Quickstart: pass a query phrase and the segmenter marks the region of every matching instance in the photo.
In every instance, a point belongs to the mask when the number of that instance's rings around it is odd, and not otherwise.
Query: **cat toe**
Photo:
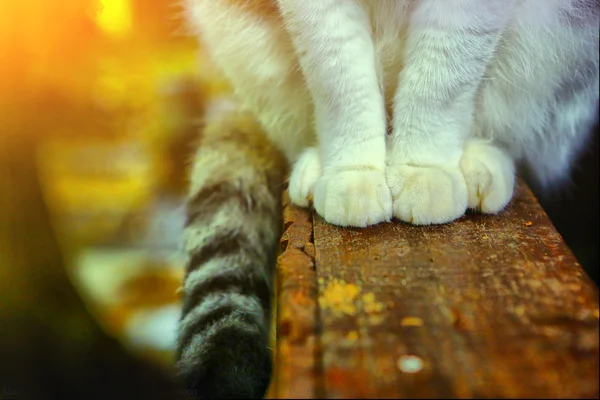
[[[314,195],[314,206],[316,211],[329,223],[341,226],[363,227],[390,220],[392,215],[392,201],[390,192],[385,180],[385,175],[383,171],[358,168],[330,172],[319,179],[316,185]]]
[[[290,176],[289,187],[289,193],[291,201],[295,204],[302,207],[308,207],[312,200],[315,185],[321,174],[321,163],[317,148],[309,148],[303,153],[294,165]]]
[[[467,192],[464,179],[458,167],[417,166],[402,164],[397,165],[389,165],[386,171],[387,179],[393,198],[393,215],[400,220],[417,225],[426,225],[447,223],[462,216],[467,209]]]
[[[492,145],[482,142],[473,141],[467,145],[460,163],[460,167],[466,182],[468,194],[468,207],[483,213],[494,214],[499,212],[509,203],[513,194],[515,174],[513,160],[502,150]]]

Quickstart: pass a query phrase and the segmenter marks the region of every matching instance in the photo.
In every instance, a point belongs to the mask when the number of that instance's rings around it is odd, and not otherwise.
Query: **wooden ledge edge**
[[[320,374],[319,370],[318,307],[318,285],[316,271],[312,211],[294,206],[290,201],[286,190],[283,195],[283,220],[284,228],[280,243],[280,253],[277,264],[276,289],[277,306],[276,327],[276,342],[277,347],[273,385],[270,393],[273,398],[319,398],[315,384]]]

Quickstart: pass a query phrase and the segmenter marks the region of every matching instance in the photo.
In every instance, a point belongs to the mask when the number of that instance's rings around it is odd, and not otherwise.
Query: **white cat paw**
[[[314,189],[314,206],[316,211],[329,223],[341,226],[363,227],[390,220],[392,216],[392,199],[390,191],[387,186],[384,171],[358,168],[327,172],[319,179]]]
[[[425,225],[446,223],[461,217],[466,211],[468,198],[466,185],[459,167],[415,166],[400,164],[398,165],[389,165],[386,170],[387,180],[393,199],[393,215],[400,220],[417,225]]]
[[[492,145],[474,141],[467,144],[460,163],[460,167],[466,182],[468,191],[468,207],[484,213],[494,214],[502,210],[512,198],[515,178],[515,169],[513,160],[502,150]]]
[[[294,165],[290,176],[289,185],[289,195],[292,202],[297,205],[303,207],[308,207],[313,197],[314,188],[318,179],[321,175],[321,163],[319,154],[317,148],[309,148],[302,154]]]

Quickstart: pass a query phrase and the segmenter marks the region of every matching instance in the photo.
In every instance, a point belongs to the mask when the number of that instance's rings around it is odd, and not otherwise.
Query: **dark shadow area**
[[[583,152],[573,170],[571,185],[556,195],[545,197],[533,190],[555,226],[577,258],[584,269],[597,285],[599,284],[599,198],[599,137],[600,125],[597,124],[593,131],[593,138]]]

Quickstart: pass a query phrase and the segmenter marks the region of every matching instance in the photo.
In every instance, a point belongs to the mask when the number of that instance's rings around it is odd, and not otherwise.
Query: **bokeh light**
[[[64,253],[69,274],[86,304],[105,329],[133,351],[167,368],[171,367],[180,298],[177,291],[183,272],[180,248],[184,214],[183,208],[189,159],[206,103],[228,90],[209,68],[195,39],[186,33],[178,2],[171,0],[2,0],[0,4],[0,149],[16,149],[31,145],[36,155],[36,165],[45,202],[49,208],[55,232]],[[22,213],[28,212],[24,203]]]

